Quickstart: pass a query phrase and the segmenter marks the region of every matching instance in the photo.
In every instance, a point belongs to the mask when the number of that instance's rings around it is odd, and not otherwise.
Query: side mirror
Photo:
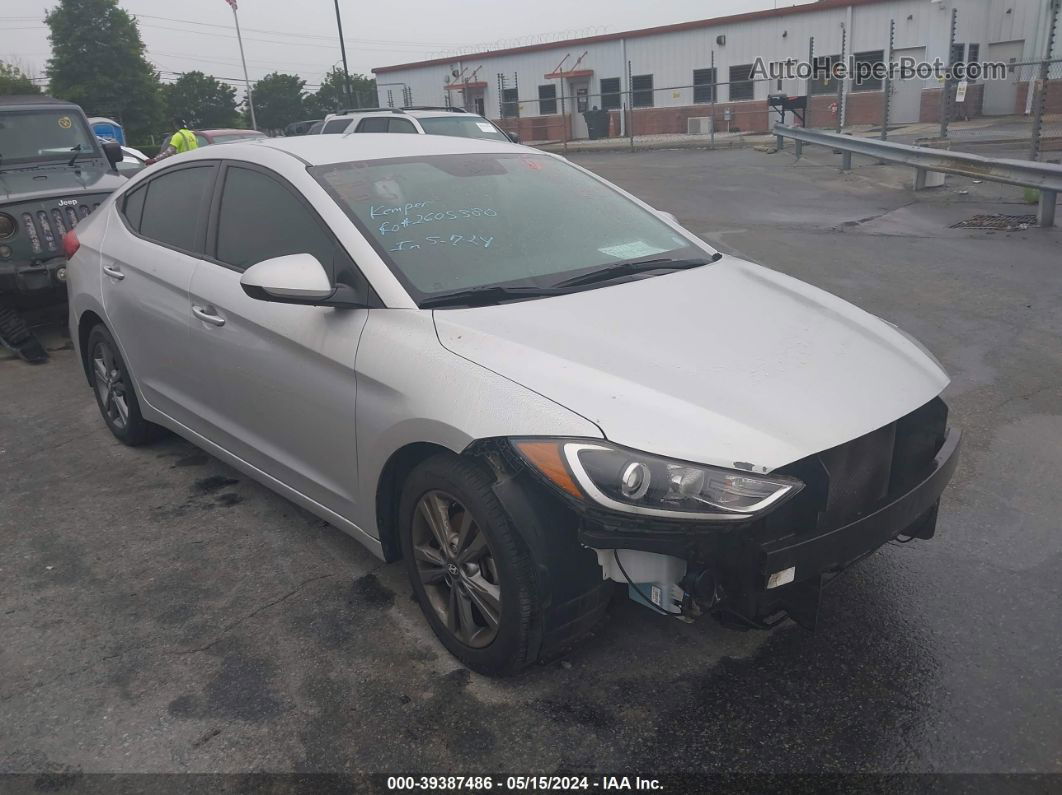
[[[518,134],[514,132],[507,132],[506,134],[509,139],[514,143],[520,143],[520,138]]]
[[[116,168],[117,164],[123,161],[124,156],[120,144],[114,141],[104,141],[102,144],[103,151],[112,168]]]
[[[270,302],[343,308],[362,308],[366,306],[364,302],[359,300],[352,287],[342,284],[333,286],[320,262],[312,254],[303,253],[283,256],[264,260],[248,268],[241,277],[240,283],[246,294],[252,298]]]

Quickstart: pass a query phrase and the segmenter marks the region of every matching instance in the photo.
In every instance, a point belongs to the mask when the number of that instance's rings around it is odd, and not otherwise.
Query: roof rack
[[[335,115],[348,115],[360,113],[377,112],[401,112],[397,109],[388,107],[370,107],[366,108],[347,108],[336,111]]]
[[[403,106],[400,110],[427,110],[444,111],[458,113],[468,113],[469,111],[462,107],[452,106]]]

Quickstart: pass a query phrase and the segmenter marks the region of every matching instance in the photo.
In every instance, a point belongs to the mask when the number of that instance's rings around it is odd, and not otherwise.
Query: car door
[[[313,253],[332,278],[356,288],[369,301],[369,286],[329,229],[294,187],[270,170],[244,163],[225,165],[213,203],[207,258],[196,271],[191,287],[192,343],[210,376],[201,398],[212,439],[242,459],[337,513],[351,516],[356,494],[355,353],[369,311],[365,309],[341,309],[268,302],[250,298],[239,285],[243,270],[263,260],[288,254]]]
[[[191,315],[188,290],[195,270],[203,251],[209,200],[217,170],[216,162],[198,162],[168,169],[125,194],[115,207],[118,218],[111,218],[102,255],[102,295],[108,323],[147,403],[183,424],[195,427],[189,399],[198,361],[190,352]]]

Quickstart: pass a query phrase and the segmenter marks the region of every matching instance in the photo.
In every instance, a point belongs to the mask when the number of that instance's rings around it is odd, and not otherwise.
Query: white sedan
[[[423,613],[443,644],[469,668],[491,674],[513,672],[584,637],[602,616],[615,583],[655,614],[690,619],[706,613],[737,627],[768,627],[784,615],[813,626],[823,581],[898,536],[927,539],[934,534],[939,499],[956,466],[959,435],[940,396],[949,379],[927,350],[896,327],[810,285],[714,250],[667,215],[563,158],[509,143],[434,135],[363,134],[354,147],[340,136],[305,136],[198,149],[136,175],[66,238],[71,332],[104,421],[122,443],[143,444],[168,428],[352,535],[385,561],[403,558]]]

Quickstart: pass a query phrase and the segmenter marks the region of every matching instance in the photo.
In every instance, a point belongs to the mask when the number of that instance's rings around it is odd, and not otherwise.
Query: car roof
[[[477,118],[483,118],[471,112],[463,111],[429,110],[415,110],[402,111],[417,118],[445,117],[462,118],[466,118],[470,117]]]
[[[56,99],[46,95],[38,95],[29,94],[25,95],[0,95],[0,107],[13,106],[26,106],[47,105],[71,108],[80,108],[74,103]]]
[[[226,144],[222,152],[201,148],[181,157],[254,159],[263,147],[288,153],[310,165],[323,165],[335,163],[431,155],[490,153],[543,153],[516,144],[485,139],[448,136],[410,135],[398,135],[386,133],[364,133],[355,135],[324,135],[269,138],[248,142],[235,142]]]

